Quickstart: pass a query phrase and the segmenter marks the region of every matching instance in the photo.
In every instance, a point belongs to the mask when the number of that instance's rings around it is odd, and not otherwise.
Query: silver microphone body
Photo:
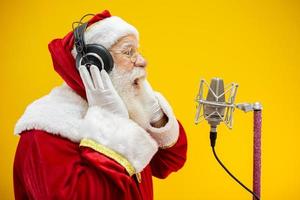
[[[195,124],[197,124],[203,120],[207,120],[211,127],[211,129],[215,130],[217,126],[222,122],[229,128],[231,129],[233,124],[233,113],[236,106],[234,103],[238,86],[238,84],[234,83],[228,84],[230,85],[224,86],[223,79],[219,78],[213,78],[209,84],[203,79],[201,79],[198,94],[196,98],[196,102],[198,103],[196,111],[195,120]],[[206,91],[206,87],[208,92],[206,97],[204,97],[204,92]]]
[[[207,96],[206,101],[203,108],[205,118],[211,126],[211,127],[215,127],[220,124],[225,113],[225,109],[226,107],[224,89],[224,83],[222,79],[218,78],[213,78],[210,83],[210,85]]]

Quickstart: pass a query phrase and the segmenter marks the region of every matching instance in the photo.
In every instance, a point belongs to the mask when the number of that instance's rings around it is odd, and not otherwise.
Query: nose
[[[143,68],[147,66],[147,62],[143,56],[139,54],[138,55],[134,64],[136,67],[143,67]]]

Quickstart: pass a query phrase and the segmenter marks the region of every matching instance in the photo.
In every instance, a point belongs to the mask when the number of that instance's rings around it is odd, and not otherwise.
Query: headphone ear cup
[[[86,52],[85,59],[82,59],[81,61],[81,56],[79,55],[76,56],[76,65],[77,69],[78,69],[80,65],[84,65],[88,63],[91,64],[92,64],[98,67],[100,71],[103,69],[102,63],[101,62],[97,56],[98,56],[102,59],[104,66],[104,70],[108,73],[112,71],[114,64],[113,59],[110,53],[104,46],[97,44],[90,44],[86,45]]]

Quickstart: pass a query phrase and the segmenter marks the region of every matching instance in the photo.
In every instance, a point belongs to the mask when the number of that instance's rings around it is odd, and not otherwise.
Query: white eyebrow
[[[135,43],[131,41],[125,41],[127,42],[123,42],[125,43],[121,45],[122,50],[123,49],[133,46],[134,48],[135,44]]]

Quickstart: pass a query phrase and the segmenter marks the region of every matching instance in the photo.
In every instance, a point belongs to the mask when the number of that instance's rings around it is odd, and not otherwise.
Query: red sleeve
[[[134,182],[123,167],[116,162],[101,154],[89,148],[80,148],[79,145],[68,140],[39,130],[33,130],[22,133],[17,149],[14,164],[14,181],[15,199],[41,199],[45,200],[52,199],[138,199],[135,187],[130,187]]]
[[[186,135],[184,129],[179,121],[178,120],[179,126],[179,137],[176,143],[176,144],[169,148],[163,149],[159,149],[158,151],[152,159],[150,163],[153,175],[158,178],[165,178],[172,172],[178,171],[184,164],[186,160],[187,146],[187,142]]]

